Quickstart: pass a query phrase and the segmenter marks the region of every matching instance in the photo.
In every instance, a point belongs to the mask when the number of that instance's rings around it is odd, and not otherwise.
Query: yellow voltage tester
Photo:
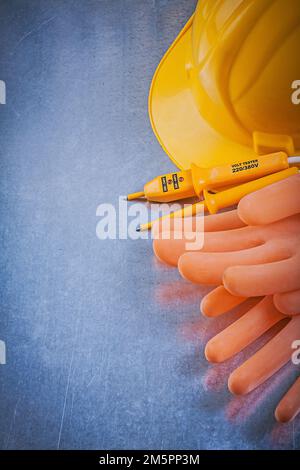
[[[202,168],[192,163],[190,170],[176,172],[159,176],[145,184],[143,192],[134,193],[127,196],[129,201],[139,198],[145,198],[149,201],[158,202],[170,202],[193,197],[200,197],[204,190],[212,190],[236,185],[263,177],[289,168],[289,164],[300,164],[300,157],[288,157],[286,153],[282,152],[278,152],[267,155],[254,157],[253,160],[241,161],[231,164],[209,168]]]
[[[204,199],[201,201],[165,215],[155,220],[138,226],[136,231],[143,231],[151,229],[154,223],[171,218],[194,216],[205,211],[211,214],[215,214],[221,209],[227,208],[236,204],[246,195],[256,191],[276,182],[284,179],[299,173],[298,167],[290,167],[290,168],[241,184],[219,192],[215,194],[213,194],[205,189],[203,193]]]

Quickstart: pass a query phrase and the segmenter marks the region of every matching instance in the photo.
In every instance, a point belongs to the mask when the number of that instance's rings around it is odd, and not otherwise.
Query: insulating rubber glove
[[[295,340],[299,340],[300,334],[300,315],[294,315],[282,329],[265,345],[231,374],[228,381],[229,390],[235,394],[242,395],[250,392],[260,385],[273,375],[292,358],[292,345]],[[205,350],[206,358],[211,362],[219,363],[229,359],[244,349],[277,324],[288,318],[280,312],[274,305],[273,298],[269,296],[262,299],[244,315],[210,340],[207,344]],[[202,300],[201,307],[203,314],[210,317],[220,315],[231,309],[231,305],[236,305],[244,300],[240,298],[235,299],[222,285],[211,292]],[[281,422],[291,421],[300,411],[300,377],[282,400],[276,409],[275,414],[277,420]]]
[[[239,228],[232,228],[230,223],[226,226],[226,215],[222,213],[213,217],[223,217],[219,226],[223,223],[225,228],[215,231],[208,229],[204,225],[204,244],[200,251],[186,252],[187,242],[190,238],[190,234],[182,233],[181,235],[171,229],[169,233],[161,233],[159,238],[154,241],[154,250],[159,259],[173,265],[177,264],[182,276],[187,279],[199,284],[216,285],[223,284],[230,293],[239,297],[261,296],[275,294],[275,302],[281,311],[290,314],[294,309],[287,309],[286,304],[298,305],[300,300],[300,195],[300,175],[295,175],[260,190],[245,197],[240,201],[237,211],[227,213],[229,218],[233,216],[237,226],[237,220],[242,221]],[[247,225],[243,227],[242,222]]]
[[[299,194],[299,175],[268,187],[265,195],[260,191],[243,199],[239,205],[238,210],[212,216],[205,217],[204,230],[204,245],[200,253],[211,257],[221,253],[227,256],[228,252],[236,263],[236,252],[258,247],[269,248],[264,253],[271,255],[272,242],[276,245],[280,239],[280,248],[286,242],[289,247],[295,246],[287,256],[283,256],[282,261],[286,261],[292,257],[290,253],[297,255],[299,244],[299,223],[297,215],[300,211]],[[285,318],[281,312],[291,315],[299,312],[299,284],[291,292],[291,285],[288,281],[287,292],[275,293],[273,300],[271,296],[264,299],[246,315],[214,338],[207,344],[206,353],[208,359],[215,362],[220,362],[229,358],[253,342],[265,332]],[[269,378],[291,358],[291,344],[300,335],[300,320],[295,316],[269,343],[232,374],[229,381],[229,386],[233,393],[247,393]],[[191,238],[189,233],[177,233],[178,229],[174,220],[168,233],[162,233],[162,227],[156,227],[157,233],[161,231],[159,239],[154,242],[154,250],[159,259],[172,265],[176,265],[186,251],[186,242]],[[204,298],[201,305],[203,312],[208,316],[217,316],[244,302],[249,295],[249,291],[233,295],[222,286],[220,286]],[[280,421],[289,421],[299,412],[299,400],[300,378],[283,399],[276,409],[276,418]],[[261,232],[255,225],[272,225],[272,230],[268,227]],[[218,284],[224,277],[220,277],[210,284]],[[293,276],[297,278],[297,267],[295,262]],[[197,223],[192,223],[191,230],[197,230]],[[251,295],[265,295],[260,290]],[[274,203],[280,196],[280,202],[277,207]],[[199,254],[194,252],[184,256],[193,256]],[[276,268],[279,263],[272,258]],[[287,221],[277,221],[287,217]],[[258,200],[257,193],[261,193]]]

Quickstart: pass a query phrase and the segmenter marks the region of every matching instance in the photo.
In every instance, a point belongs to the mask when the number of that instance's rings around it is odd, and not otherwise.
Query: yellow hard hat
[[[154,132],[166,152],[179,168],[188,169],[192,162],[204,166],[212,166],[250,158],[257,154],[264,154],[280,150],[292,155],[300,152],[300,106],[293,102],[293,83],[300,78],[300,13],[299,0],[200,0],[193,15],[163,58],[153,78],[149,98],[149,113]]]

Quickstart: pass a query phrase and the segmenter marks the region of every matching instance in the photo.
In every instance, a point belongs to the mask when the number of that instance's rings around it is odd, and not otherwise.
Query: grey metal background
[[[245,398],[233,398],[226,389],[226,377],[242,357],[221,366],[209,366],[203,356],[204,343],[229,320],[218,322],[203,320],[199,313],[199,301],[204,291],[181,280],[176,271],[160,265],[153,257],[150,241],[99,241],[96,236],[96,207],[102,202],[117,203],[119,195],[139,189],[143,182],[174,167],[162,151],[151,130],[147,114],[147,97],[151,78],[161,57],[194,10],[196,0],[0,0],[0,78],[7,84],[7,104],[0,107],[0,137],[1,296],[0,337],[7,344],[7,365],[0,367],[0,446],[4,449],[108,448],[201,449],[298,448],[300,441],[299,421],[282,427],[275,424],[272,411],[297,372],[288,366],[262,389]]]

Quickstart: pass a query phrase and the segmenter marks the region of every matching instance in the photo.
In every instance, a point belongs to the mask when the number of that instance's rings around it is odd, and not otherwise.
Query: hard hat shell
[[[299,0],[200,0],[194,14],[163,58],[154,76],[149,97],[149,112],[152,125],[159,141],[174,163],[181,168],[189,168],[192,162],[204,166],[211,166],[254,157],[256,152],[261,154],[284,149],[290,156],[300,151],[300,105],[295,104],[292,99],[294,81],[300,79],[300,15]]]

